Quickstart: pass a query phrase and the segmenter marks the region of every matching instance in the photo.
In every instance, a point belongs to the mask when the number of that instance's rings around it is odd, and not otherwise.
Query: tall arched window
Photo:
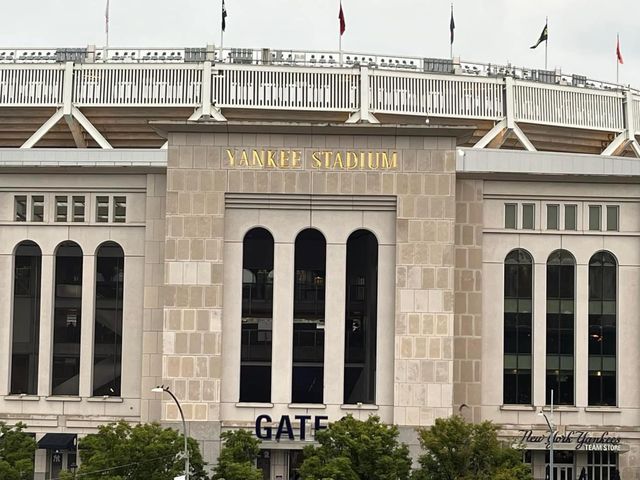
[[[52,395],[79,395],[80,355],[81,323],[83,256],[81,248],[74,242],[68,241],[60,244],[56,251],[54,313],[53,357],[52,376]]]
[[[242,321],[240,395],[240,402],[271,402],[272,352],[273,296],[274,252],[274,240],[271,234],[263,228],[254,228],[245,235],[243,245],[242,300]]]
[[[546,401],[548,405],[551,401],[551,391],[554,391],[554,403],[561,405],[574,405],[574,332],[575,310],[575,259],[567,250],[556,250],[549,257],[547,263],[547,313],[546,346],[547,355],[546,360]]]
[[[531,255],[523,249],[517,249],[509,253],[505,259],[504,270],[504,369],[503,400],[505,404],[531,404],[532,400],[532,299],[533,261]]]
[[[292,399],[292,403],[323,403],[324,366],[325,287],[326,251],[326,240],[320,232],[314,229],[307,229],[298,234],[295,244],[295,267],[294,290]]]
[[[358,230],[351,234],[347,242],[346,284],[345,345],[344,397],[344,404],[368,403],[375,404],[376,372],[377,295],[378,251],[378,243],[376,237],[368,230]]]
[[[39,246],[29,240],[19,243],[15,251],[14,271],[13,320],[11,368],[11,384],[10,393],[37,395],[40,314],[41,278],[41,265],[42,255]]]
[[[609,252],[601,251],[592,256],[589,263],[589,360],[588,401],[589,405],[601,405],[616,406],[616,351],[617,295],[617,263],[613,255]]]
[[[111,242],[107,242],[98,249],[96,255],[95,315],[94,353],[93,374],[93,396],[121,396],[121,370],[122,348],[123,314],[124,252],[118,244]]]

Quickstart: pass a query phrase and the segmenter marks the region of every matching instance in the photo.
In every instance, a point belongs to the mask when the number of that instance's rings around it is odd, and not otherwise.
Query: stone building
[[[413,117],[362,108],[356,114],[370,123],[344,123],[348,112],[318,113],[224,109],[205,101],[206,118],[181,119],[183,104],[163,114],[118,110],[118,122],[134,124],[134,115],[144,116],[143,126],[126,139],[107,127],[110,114],[91,110],[81,102],[69,105],[69,132],[35,133],[21,145],[30,147],[41,141],[57,148],[3,148],[0,158],[0,421],[26,423],[37,438],[36,479],[51,479],[77,462],[76,439],[111,421],[159,421],[179,428],[180,414],[171,399],[150,391],[159,384],[170,388],[182,404],[190,436],[199,440],[207,462],[216,462],[223,430],[247,427],[263,441],[259,465],[267,479],[295,480],[303,446],[313,442],[315,431],[347,414],[363,419],[373,414],[400,428],[401,438],[418,455],[415,427],[433,425],[434,419],[460,413],[470,421],[491,420],[500,425],[502,439],[520,447],[537,480],[543,479],[549,462],[547,417],[555,424],[555,478],[577,479],[583,470],[592,478],[608,480],[617,468],[625,479],[640,479],[640,392],[637,371],[640,360],[640,328],[636,319],[640,281],[640,164],[633,157],[636,130],[626,128],[613,151],[587,135],[563,125],[548,125],[546,133],[515,123],[507,106],[504,132],[467,111],[468,119],[449,114],[426,124]],[[80,136],[104,148],[65,149]],[[511,133],[520,143],[501,138],[506,149],[476,149]],[[639,100],[626,93],[619,96],[623,115]],[[17,123],[19,114],[0,103],[0,112]],[[360,81],[370,81],[367,67],[360,68]],[[511,77],[503,79],[508,92],[513,86]],[[211,75],[211,61],[200,67]]]

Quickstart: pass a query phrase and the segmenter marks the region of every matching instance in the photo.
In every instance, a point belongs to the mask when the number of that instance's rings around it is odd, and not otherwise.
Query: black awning
[[[38,442],[38,449],[57,450],[75,450],[77,434],[61,433],[46,433]]]

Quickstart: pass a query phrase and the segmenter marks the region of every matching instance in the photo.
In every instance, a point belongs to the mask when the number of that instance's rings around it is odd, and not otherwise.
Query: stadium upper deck
[[[451,60],[327,52],[306,52],[263,49],[209,48],[137,49],[133,48],[31,49],[0,49],[0,147],[67,147],[144,148],[162,147],[164,141],[149,125],[150,120],[261,120],[319,122],[358,122],[406,124],[464,125],[476,128],[464,146],[635,156],[640,157],[640,92],[631,88],[558,72]]]

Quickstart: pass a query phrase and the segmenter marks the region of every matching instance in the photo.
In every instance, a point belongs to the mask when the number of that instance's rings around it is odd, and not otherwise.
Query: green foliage
[[[215,480],[221,479],[228,480],[262,480],[262,472],[254,466],[260,451],[260,441],[253,437],[251,433],[245,430],[225,431],[220,435],[224,443],[212,479]]]
[[[371,416],[365,421],[357,420],[350,415],[329,425],[328,429],[316,432],[315,438],[319,446],[309,446],[304,449],[304,461],[300,469],[301,479],[306,480],[409,480],[411,464],[406,445],[398,443],[398,427],[381,424],[378,416]]]
[[[172,480],[177,476],[184,474],[184,437],[174,429],[162,427],[156,423],[137,425],[133,426],[123,421],[101,426],[98,433],[88,435],[79,441],[81,465],[76,474],[84,480]],[[196,441],[189,437],[188,442],[191,480],[203,480],[207,478],[204,471],[202,458]]]
[[[434,426],[418,430],[420,443],[425,453],[419,458],[420,468],[414,475],[414,480],[532,480],[529,467],[521,462],[521,452],[500,443],[497,437],[497,426],[487,421],[477,424],[467,423],[461,416],[454,416],[447,419],[437,419]]]
[[[20,422],[13,427],[7,426],[4,422],[0,422],[0,479],[5,480],[18,480],[29,479],[33,477],[34,463],[34,458],[36,447],[36,443],[34,439],[23,431],[27,426]]]

